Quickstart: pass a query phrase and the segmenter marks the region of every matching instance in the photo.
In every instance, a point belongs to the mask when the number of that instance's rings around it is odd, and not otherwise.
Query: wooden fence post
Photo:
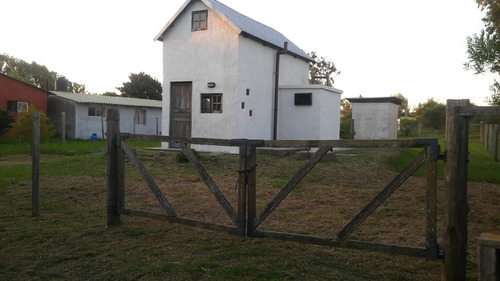
[[[66,116],[65,112],[61,112],[61,141],[64,145],[65,142],[66,134],[66,124],[65,122]]]
[[[39,216],[39,175],[40,153],[40,115],[37,111],[33,115],[33,127],[32,150],[32,217]]]
[[[106,113],[107,119],[107,226],[120,225],[120,215],[118,211],[121,206],[122,208],[123,200],[123,183],[124,185],[123,176],[124,172],[122,171],[123,153],[121,149],[120,130],[119,110],[114,108],[109,108]]]
[[[455,280],[465,280],[466,276],[467,236],[468,234],[467,223],[469,208],[467,199],[468,161],[468,150],[469,122],[468,117],[464,116],[455,115],[455,107],[469,105],[469,100],[447,100],[446,109],[446,161],[444,175],[444,235],[443,240],[445,255],[445,260],[442,275],[442,280],[448,281]]]

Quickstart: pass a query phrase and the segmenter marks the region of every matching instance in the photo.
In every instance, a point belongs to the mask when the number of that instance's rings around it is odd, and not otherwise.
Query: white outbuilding
[[[106,110],[109,108],[115,108],[119,109],[120,115],[120,132],[125,133],[130,133],[154,135],[158,135],[161,133],[162,111],[162,102],[157,100],[151,100],[134,98],[81,94],[67,92],[55,91],[48,97],[47,104],[47,115],[53,123],[55,128],[60,135],[64,133],[66,138],[73,139],[89,139],[93,136],[98,139],[105,138],[106,126]]]
[[[377,97],[373,98],[346,98],[352,105],[352,118],[354,126],[354,139],[361,140],[393,140],[397,139],[398,125],[398,106],[402,103],[402,99],[395,97]]]
[[[269,140],[338,139],[340,119],[340,98],[342,91],[331,87],[316,85],[309,85],[309,63],[313,61],[306,53],[281,33],[242,14],[215,0],[187,0],[154,39],[163,41],[163,114],[162,131],[165,136],[232,139],[244,138]],[[193,146],[198,150],[237,152],[236,148],[199,146]],[[163,144],[172,147],[176,144]]]

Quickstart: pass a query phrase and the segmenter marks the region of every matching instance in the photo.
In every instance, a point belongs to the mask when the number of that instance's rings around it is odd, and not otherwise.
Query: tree
[[[118,95],[114,92],[106,92],[101,95],[103,96],[109,96],[118,97]]]
[[[49,71],[47,67],[34,62],[29,63],[23,60],[15,58],[6,54],[0,54],[0,73],[7,75],[21,81],[46,90],[51,91],[55,90],[55,81],[62,76],[53,71]],[[85,93],[85,85],[76,83],[71,83],[68,90],[75,93]]]
[[[350,139],[351,137],[351,132],[352,110],[352,103],[350,102],[346,99],[342,99],[341,102],[341,109],[340,118],[341,116],[340,125],[340,138],[343,139]]]
[[[309,84],[323,84],[331,87],[334,83],[333,75],[338,75],[341,73],[337,69],[333,61],[328,58],[324,57],[318,57],[314,51],[307,54],[315,61],[309,63]]]
[[[4,109],[0,107],[0,136],[1,136],[5,133],[6,129],[11,128],[11,123],[13,123],[15,121],[7,110],[4,110]]]
[[[116,87],[122,93],[121,96],[124,97],[128,97],[145,99],[162,100],[162,88],[161,84],[158,80],[153,78],[149,75],[144,73],[145,72],[141,72],[137,74],[131,73],[129,76],[130,82],[125,82],[122,87]]]
[[[9,136],[25,138],[31,138],[33,135],[33,116],[36,111],[40,114],[40,139],[44,139],[49,138],[55,136],[56,132],[52,124],[47,116],[41,111],[37,109],[33,106],[30,106],[28,111],[26,112],[19,113],[17,122],[11,124],[12,128],[7,135]]]
[[[414,112],[418,122],[419,122],[426,128],[437,130],[441,130],[445,128],[446,120],[446,105],[436,102],[432,97],[425,103],[419,103]]]
[[[467,47],[468,61],[464,65],[466,69],[473,70],[477,74],[488,72],[500,74],[500,40],[499,36],[500,32],[500,1],[496,0],[475,0],[481,10],[486,11],[486,15],[483,19],[486,27],[479,34],[475,34],[467,38]],[[487,101],[492,105],[500,105],[499,86],[500,86],[496,80],[490,87],[492,93],[491,98]]]
[[[395,97],[399,98],[403,101],[402,102],[398,107],[398,115],[399,117],[403,116],[408,117],[409,110],[408,107],[408,99],[404,97],[401,93],[399,93],[395,95],[392,96]]]

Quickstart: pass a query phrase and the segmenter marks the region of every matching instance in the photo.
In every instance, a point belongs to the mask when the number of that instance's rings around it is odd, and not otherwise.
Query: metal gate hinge
[[[445,162],[446,164],[446,150],[442,151],[444,152],[438,154],[437,156],[437,160],[441,160]]]

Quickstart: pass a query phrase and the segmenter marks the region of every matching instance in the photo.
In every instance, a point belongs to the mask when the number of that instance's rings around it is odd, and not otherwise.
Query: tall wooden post
[[[32,216],[39,216],[39,175],[40,153],[40,114],[37,112],[33,114],[33,127],[32,150]]]
[[[66,121],[66,116],[65,112],[61,112],[61,141],[64,145],[65,141],[66,133],[66,126],[65,119]]]
[[[463,116],[455,115],[455,108],[459,106],[469,106],[469,100],[447,100],[446,111],[446,162],[444,174],[444,209],[445,213],[444,218],[444,241],[445,260],[442,275],[442,280],[450,281],[465,280],[466,276],[467,234],[468,235],[467,223],[469,208],[467,198],[467,189],[468,171],[467,167],[468,157],[468,149],[469,121],[467,116]]]
[[[122,167],[123,154],[121,149],[119,123],[119,110],[114,108],[107,109],[107,191],[107,226],[120,225],[120,215],[118,211],[123,203],[123,182],[122,178],[123,174]]]
[[[247,201],[248,205],[247,210],[247,236],[252,236],[252,232],[254,231],[254,222],[256,215],[256,147],[253,143],[248,149],[249,151],[249,155],[247,159],[247,194],[248,196]]]
[[[244,236],[246,233],[246,212],[247,204],[246,206],[247,200],[247,162],[248,150],[247,152],[248,140],[238,140],[240,146],[239,151],[239,168],[238,191],[238,208],[237,212],[238,222],[237,228],[238,235]]]

